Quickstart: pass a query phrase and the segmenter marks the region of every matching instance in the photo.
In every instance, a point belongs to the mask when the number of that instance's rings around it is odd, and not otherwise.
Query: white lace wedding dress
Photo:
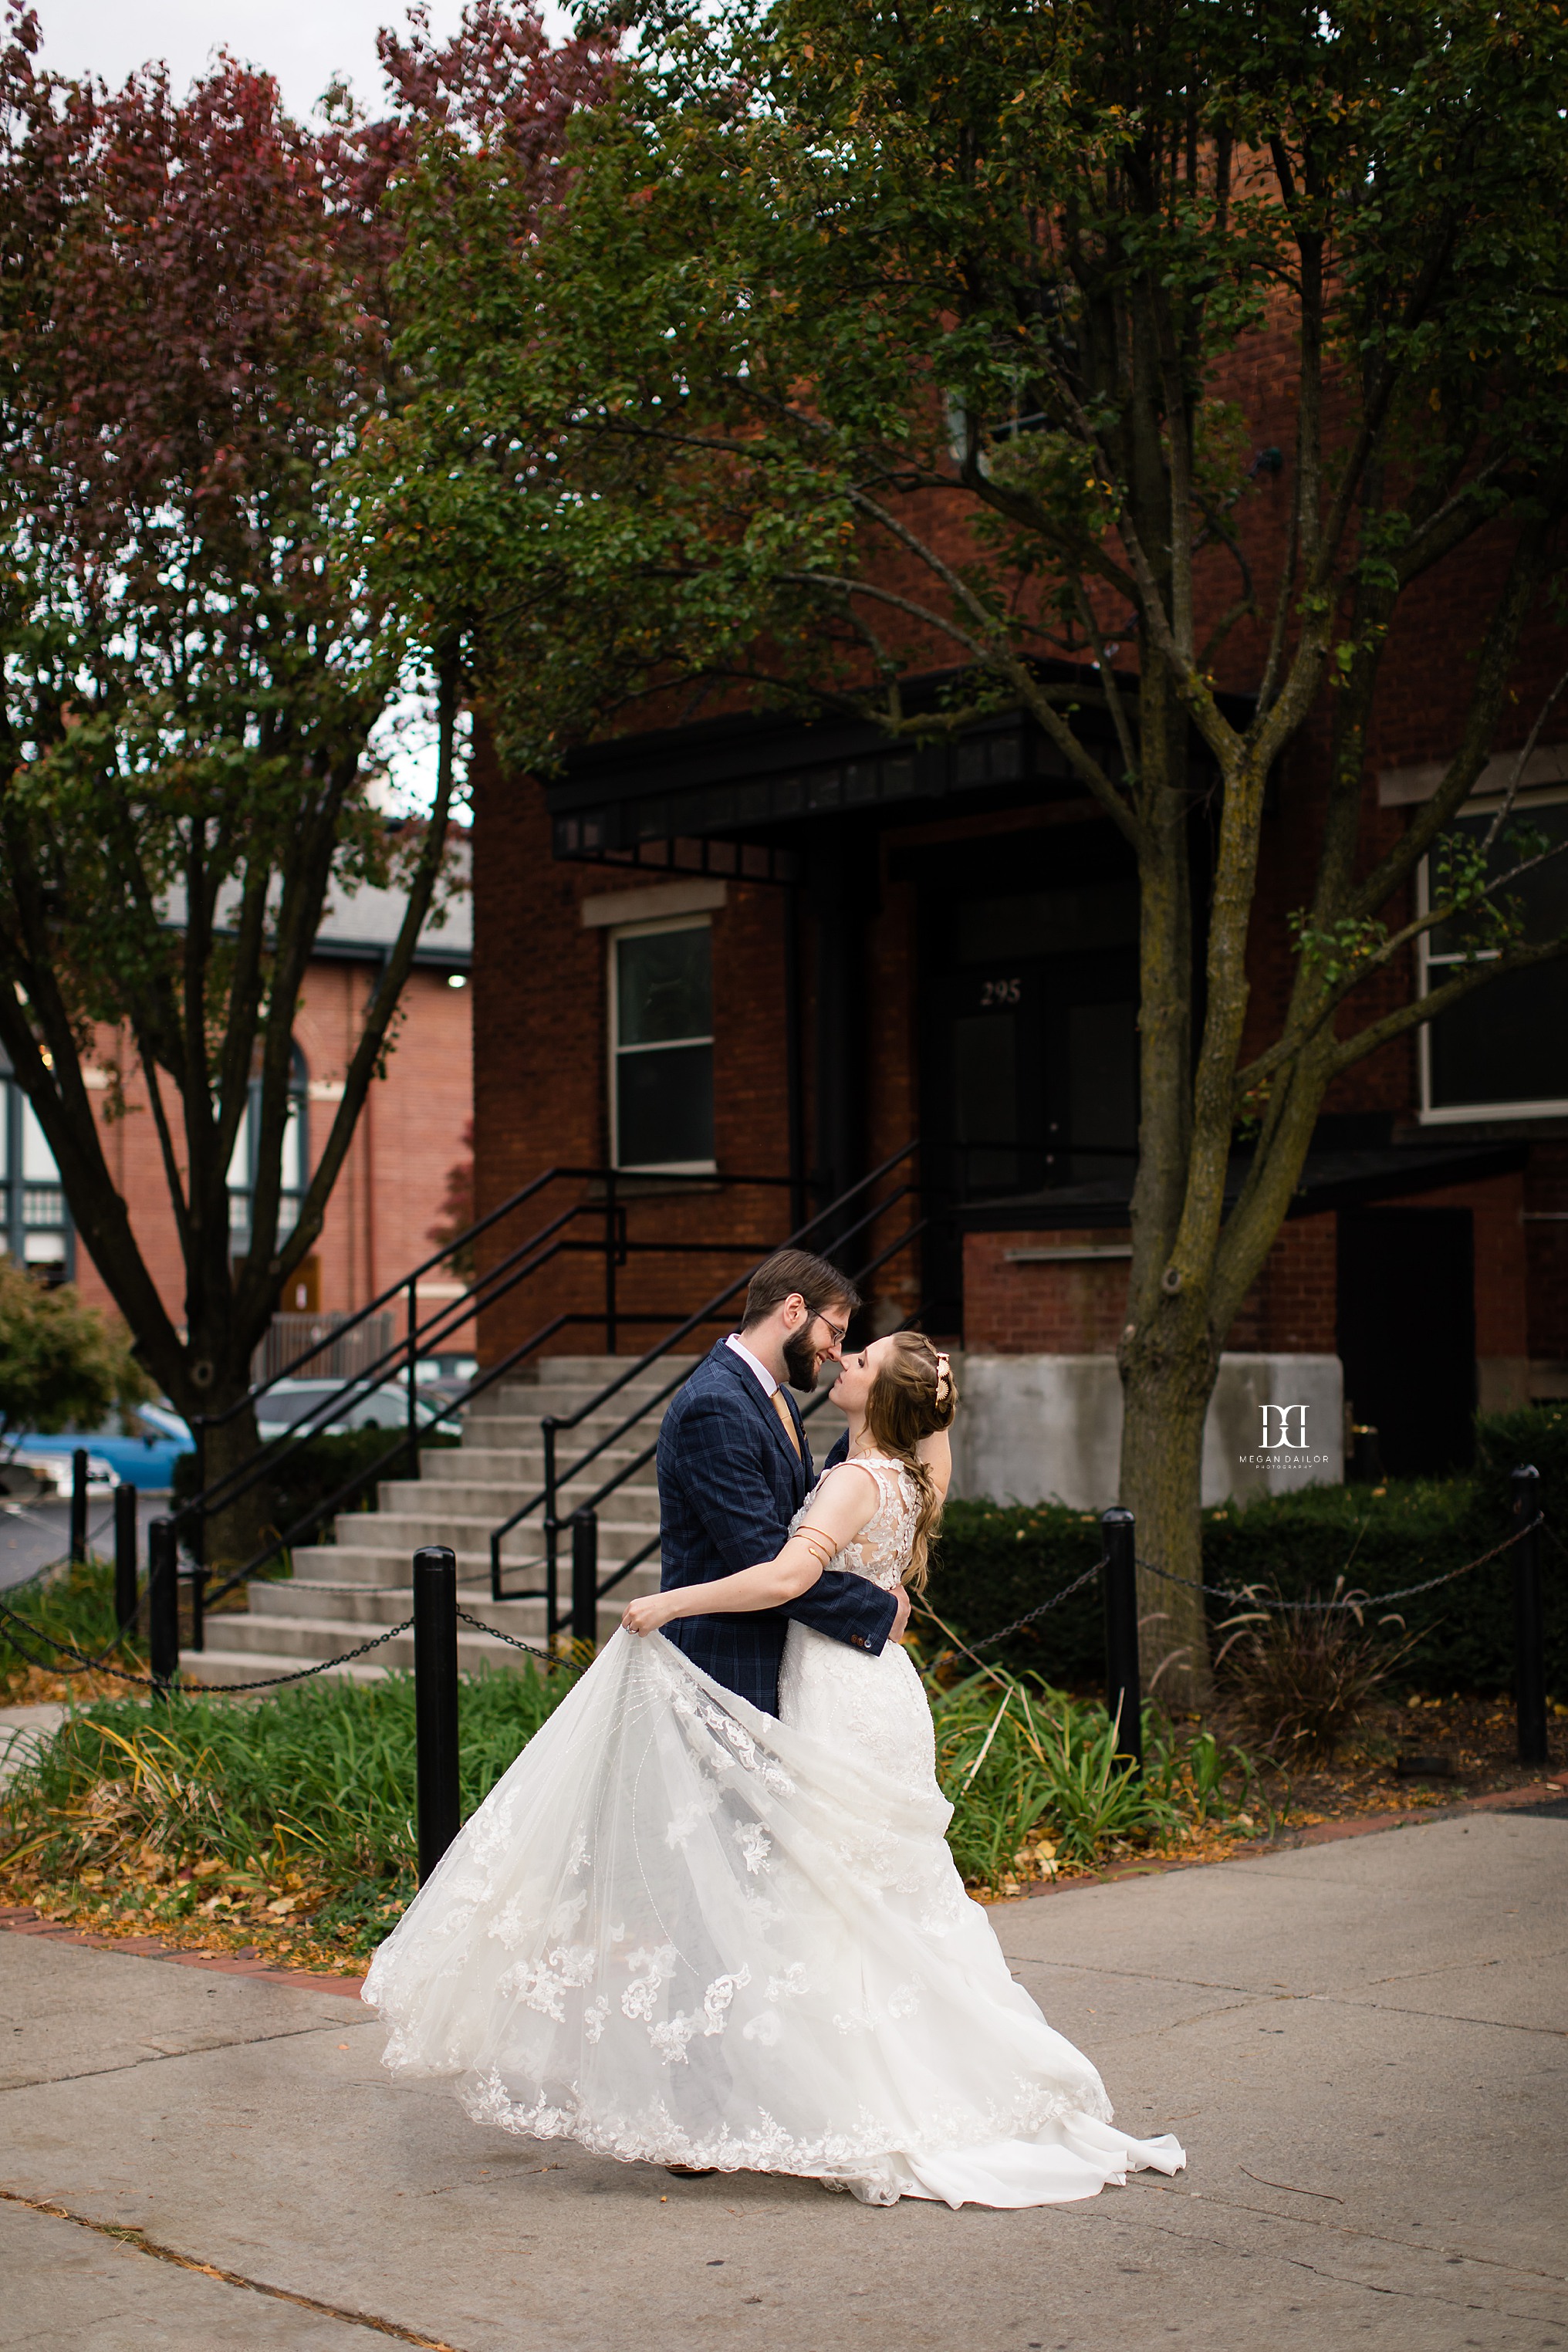
[[[932,1719],[912,1661],[896,1645],[873,1657],[790,1623],[775,1721],[715,1684],[668,1641],[619,1632],[477,1811],[373,1962],[363,1993],[391,2029],[384,2061],[403,2074],[453,2077],[473,2118],[540,2139],[566,2137],[618,2159],[805,2175],[880,2205],[908,2196],[1010,2208],[1083,2199],[1145,2166],[1173,2173],[1185,2160],[1174,2138],[1135,2139],[1116,2129],[1099,2074],[1013,1980],[984,1909],[966,1896],[943,1838],[951,1810],[934,1780]],[[882,1494],[874,1518],[835,1563],[891,1589],[907,1563],[914,1522],[913,1482],[896,1461],[862,1454]]]

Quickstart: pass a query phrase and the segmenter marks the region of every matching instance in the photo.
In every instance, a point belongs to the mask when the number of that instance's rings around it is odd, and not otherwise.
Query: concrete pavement
[[[375,2336],[468,2352],[825,2351],[848,2344],[874,2352],[1531,2352],[1568,2342],[1568,1820],[1500,1811],[1002,1906],[993,1915],[1014,1968],[1058,2025],[1094,2056],[1129,2126],[1180,2132],[1191,2167],[1175,2183],[1143,2179],[1084,2205],[1017,2214],[860,2207],[806,2184],[745,2175],[694,2182],[473,2127],[440,2087],[392,2088],[378,2069],[379,2029],[344,1997],[19,1935],[0,1935],[0,2226],[5,2248],[0,2342],[42,2352],[202,2352],[223,2346],[347,2352]]]

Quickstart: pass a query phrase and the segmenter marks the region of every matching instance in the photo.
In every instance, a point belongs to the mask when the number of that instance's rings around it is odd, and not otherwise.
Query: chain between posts
[[[0,1603],[0,1617],[11,1627],[21,1627],[27,1636],[60,1654],[68,1654],[80,1661],[77,1666],[61,1666],[29,1654],[13,1633],[10,1637],[28,1663],[44,1670],[67,1674],[100,1671],[124,1682],[166,1693],[168,1685],[156,1678],[103,1664],[107,1652],[94,1658],[73,1643],[57,1639]],[[227,1695],[270,1689],[301,1682],[373,1652],[413,1627],[412,1616],[354,1648],[292,1674],[241,1683],[203,1684],[193,1686],[199,1691]]]
[[[1332,1597],[1326,1600],[1290,1601],[1263,1595],[1248,1589],[1223,1588],[1184,1578],[1140,1557],[1135,1563],[1139,1569],[1173,1584],[1237,1605],[1280,1612],[1320,1612],[1336,1609],[1359,1611],[1419,1596],[1457,1580],[1494,1560],[1546,1525],[1544,1514],[1541,1514],[1479,1558],[1418,1584],[1387,1592],[1363,1592],[1356,1596]]]
[[[1567,1557],[1568,1546],[1556,1537],[1542,1514],[1479,1558],[1421,1583],[1385,1593],[1370,1593],[1359,1598],[1331,1598],[1328,1600],[1288,1601],[1258,1595],[1247,1590],[1219,1587],[1182,1578],[1139,1557],[1136,1567],[1168,1581],[1233,1604],[1285,1612],[1321,1612],[1333,1609],[1361,1610],[1421,1595],[1469,1573],[1501,1556],[1532,1532],[1542,1528]],[[1104,1555],[1089,1569],[1019,1618],[984,1639],[961,1645],[973,1654],[986,1650],[1021,1631],[1072,1597],[1100,1574],[1108,1564]]]

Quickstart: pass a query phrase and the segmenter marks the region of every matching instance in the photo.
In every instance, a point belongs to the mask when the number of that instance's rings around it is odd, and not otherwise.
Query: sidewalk
[[[344,1995],[16,1933],[0,1934],[0,2257],[7,2281],[0,2339],[40,2352],[349,2352],[377,2338],[468,2352],[834,2352],[845,2343],[872,2352],[1525,2352],[1568,2342],[1568,1819],[1507,1811],[1003,1906],[992,1913],[1013,1966],[1057,2025],[1094,2056],[1130,2128],[1177,2130],[1191,2167],[1175,2183],[1142,2179],[1084,2205],[1016,2214],[860,2207],[806,2185],[744,2174],[695,2182],[475,2128],[440,2086],[392,2089],[378,2068],[379,2029]]]

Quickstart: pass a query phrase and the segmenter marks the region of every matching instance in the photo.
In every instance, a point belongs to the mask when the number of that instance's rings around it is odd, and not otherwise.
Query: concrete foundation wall
[[[1118,1500],[1122,1411],[1121,1385],[1114,1358],[1105,1355],[968,1355],[958,1360],[962,1403],[954,1433],[954,1495],[1027,1503],[1055,1499],[1079,1509],[1101,1509]],[[1339,1480],[1342,1475],[1342,1372],[1332,1354],[1224,1354],[1205,1426],[1202,1500],[1207,1505]],[[1305,1407],[1305,1446],[1280,1444],[1281,1413],[1262,1412],[1264,1407]],[[1303,1434],[1300,1415],[1291,1416],[1285,1433],[1294,1440]]]

